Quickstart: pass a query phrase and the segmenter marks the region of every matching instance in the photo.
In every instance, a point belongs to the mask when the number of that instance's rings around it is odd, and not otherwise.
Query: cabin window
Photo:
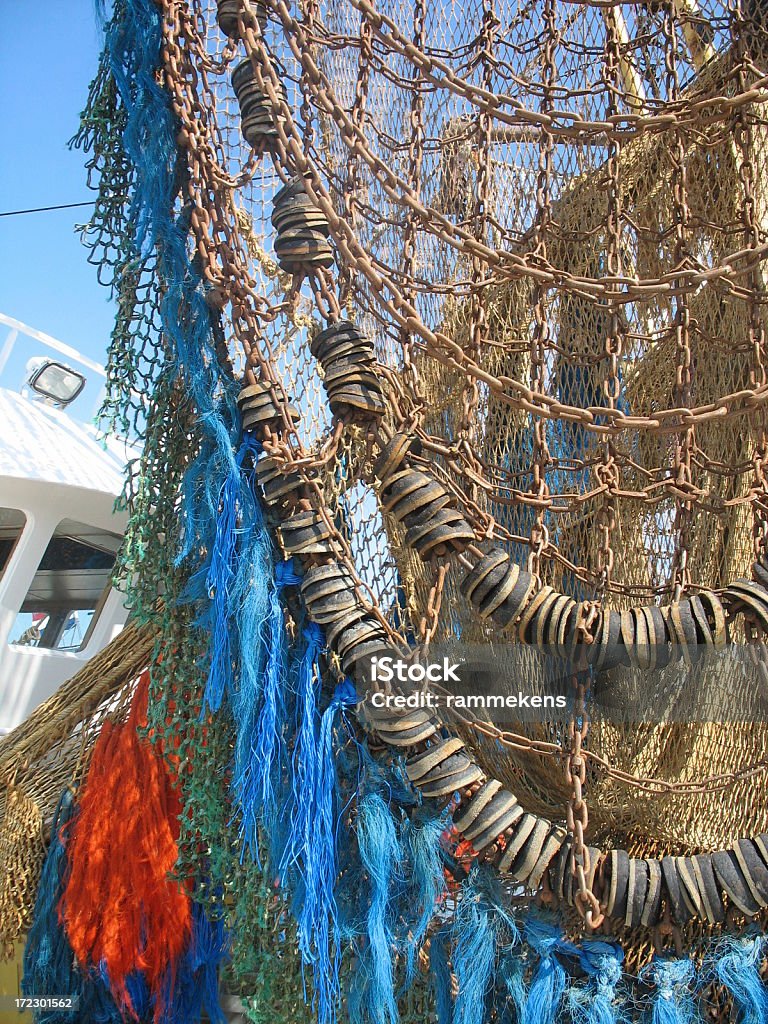
[[[16,646],[28,646],[63,651],[79,651],[85,646],[110,589],[110,580],[121,538],[104,530],[65,519],[57,527],[46,548],[11,633],[10,643]]]
[[[15,546],[24,528],[26,521],[25,515],[20,510],[0,507],[0,577],[2,575],[9,562]]]

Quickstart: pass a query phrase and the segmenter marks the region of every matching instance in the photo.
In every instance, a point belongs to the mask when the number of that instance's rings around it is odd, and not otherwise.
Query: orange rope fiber
[[[169,875],[176,862],[181,808],[178,794],[160,748],[138,731],[146,726],[149,674],[146,670],[141,676],[125,723],[105,722],[97,740],[68,849],[70,873],[60,908],[71,945],[81,966],[106,969],[113,997],[131,1016],[136,1016],[127,986],[127,978],[135,971],[142,971],[155,1001],[155,1021],[160,1018],[175,964],[189,942],[191,922],[190,898]]]

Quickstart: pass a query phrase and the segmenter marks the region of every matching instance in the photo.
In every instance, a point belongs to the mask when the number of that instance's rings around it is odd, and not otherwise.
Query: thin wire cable
[[[0,217],[5,217],[67,209],[90,206],[94,205],[94,200],[80,202],[48,206],[36,208],[25,209],[0,212]]]

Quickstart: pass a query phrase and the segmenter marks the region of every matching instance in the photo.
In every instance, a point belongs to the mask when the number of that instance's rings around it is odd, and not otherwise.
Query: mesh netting
[[[371,462],[380,436],[331,415],[323,373],[308,343],[330,319],[351,318],[374,342],[387,400],[381,436],[404,430],[421,442],[410,461],[442,482],[482,548],[499,543],[542,584],[620,609],[720,588],[745,574],[764,540],[765,507],[764,258],[766,254],[764,29],[747,5],[447,2],[304,1],[294,10],[270,0],[263,34],[251,12],[239,44],[221,34],[214,3],[165,1],[162,66],[142,87],[164,86],[172,97],[178,153],[150,154],[144,168],[107,54],[93,86],[79,141],[89,152],[99,200],[85,239],[119,306],[110,351],[105,423],[144,442],[143,454],[130,468],[124,499],[130,519],[117,577],[139,621],[153,626],[151,730],[178,764],[183,806],[178,871],[196,900],[238,923],[232,986],[246,995],[261,984],[259,957],[274,957],[269,997],[252,1013],[292,1016],[301,982],[283,907],[254,863],[240,861],[238,819],[230,791],[235,730],[228,711],[202,713],[209,650],[201,610],[208,566],[228,464],[211,450],[212,405],[231,413],[240,379],[282,381],[300,416],[274,450],[315,473],[315,497],[331,511],[337,545],[387,628],[413,639],[490,641],[492,634],[459,590],[463,568],[416,556],[394,516],[382,512]],[[594,722],[589,735],[590,843],[620,845],[637,856],[715,848],[768,828],[764,723],[719,721],[716,698],[726,685],[746,707],[765,676],[758,654],[753,665],[704,665],[686,673],[713,714],[685,724]],[[481,725],[461,729],[485,770],[519,796],[526,809],[560,822],[571,793],[562,769],[567,736],[553,724],[522,727],[514,741]],[[306,174],[313,199],[329,222],[334,266],[311,274],[284,274],[274,253],[273,198],[293,173]],[[269,106],[279,130],[273,154],[255,153],[244,141],[230,74],[244,52],[275,95]],[[171,228],[142,243],[142,224],[162,170],[174,181],[155,201],[183,241],[170,259]],[[626,667],[603,675],[600,685],[619,693],[644,685],[643,672]],[[198,283],[214,349],[195,350]],[[183,488],[207,501],[208,527],[198,529]],[[522,670],[532,687],[546,675],[532,651]],[[257,907],[257,939],[244,932]],[[406,1015],[422,1012],[419,987]],[[658,693],[675,691],[668,675]]]
[[[300,408],[295,440],[298,454],[319,464],[321,486],[358,573],[392,626],[420,634],[438,570],[407,550],[401,529],[376,503],[365,431],[334,432],[321,375],[307,342],[335,306],[373,338],[389,391],[388,426],[419,435],[423,464],[450,489],[479,540],[492,537],[542,580],[579,599],[601,599],[619,609],[719,587],[746,573],[763,534],[765,165],[764,38],[754,10],[743,4],[382,3],[269,3],[266,28],[245,35],[245,49],[286,91],[278,156],[258,158],[244,141],[230,72],[243,53],[217,28],[213,3],[172,10],[182,78],[208,151],[201,177],[218,181],[219,195],[198,192],[198,215],[211,246],[200,258],[235,375],[265,359]],[[627,774],[622,779],[596,771],[589,786],[595,837],[632,844],[635,850],[708,848],[765,827],[764,725],[593,726],[589,748]],[[309,181],[331,224],[334,270],[303,281],[282,274],[272,255],[271,199],[286,179],[285,156]],[[558,762],[508,750],[474,736],[484,766],[551,816],[561,815],[567,793]],[[458,591],[459,572],[439,578],[442,600],[435,636],[482,640],[489,632]],[[697,676],[703,700],[722,672],[717,668]],[[637,784],[650,778],[684,786],[677,792]],[[752,677],[736,667],[733,686],[748,690]]]

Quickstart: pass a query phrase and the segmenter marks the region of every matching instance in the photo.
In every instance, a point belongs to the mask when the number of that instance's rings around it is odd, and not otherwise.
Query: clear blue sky
[[[0,212],[90,199],[86,183],[83,153],[67,149],[67,141],[75,134],[101,47],[101,33],[96,17],[94,0],[0,0]],[[104,362],[113,314],[107,291],[99,285],[74,226],[88,220],[88,208],[0,218],[0,311],[56,337],[99,362]],[[0,345],[6,331],[0,325]]]

